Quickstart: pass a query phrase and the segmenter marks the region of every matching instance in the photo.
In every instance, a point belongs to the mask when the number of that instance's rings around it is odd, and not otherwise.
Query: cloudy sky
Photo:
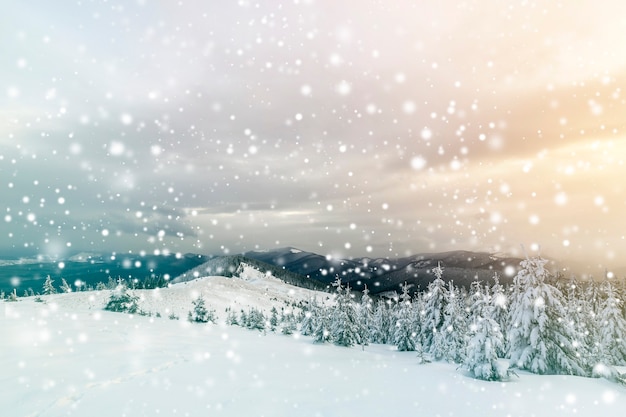
[[[153,251],[228,253],[285,246],[342,256],[402,256],[411,253],[467,249],[520,255],[520,244],[567,262],[579,261],[595,269],[626,267],[626,166],[626,1],[431,1],[309,0],[267,1],[151,0],[22,1],[5,6],[0,22],[0,251],[8,255],[28,252],[58,256],[77,251]]]

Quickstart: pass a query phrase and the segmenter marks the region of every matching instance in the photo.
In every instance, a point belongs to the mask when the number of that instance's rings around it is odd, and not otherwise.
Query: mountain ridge
[[[323,283],[327,285],[339,278],[354,290],[361,291],[367,286],[372,294],[399,291],[402,284],[407,283],[415,291],[425,290],[429,283],[434,280],[433,268],[440,264],[444,270],[444,280],[453,281],[458,286],[469,288],[470,283],[477,280],[487,283],[492,281],[496,273],[502,283],[510,283],[522,259],[483,252],[461,251],[451,251],[436,253],[420,253],[400,258],[362,257],[346,259],[320,255],[289,246],[265,251],[250,251],[242,253],[245,257],[259,260],[268,264],[274,265]]]

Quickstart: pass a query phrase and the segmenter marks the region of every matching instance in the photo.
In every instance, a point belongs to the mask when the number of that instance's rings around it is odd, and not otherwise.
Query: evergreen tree
[[[64,278],[62,278],[62,284],[60,288],[63,293],[68,293],[72,292],[71,286],[70,286]]]
[[[373,303],[368,291],[367,285],[365,285],[362,295],[360,304],[358,308],[358,319],[357,317],[359,340],[363,346],[369,345],[372,340],[371,333],[371,328],[373,320]]]
[[[540,374],[568,374],[584,376],[588,374],[588,370],[580,351],[574,330],[566,319],[562,293],[548,283],[549,273],[545,267],[547,261],[538,257],[524,259],[520,264],[521,268],[513,280],[517,290],[511,306],[511,320],[509,330],[509,355],[512,366]]]
[[[320,343],[328,342],[331,340],[330,325],[330,316],[329,309],[321,305],[320,308],[316,310],[313,322],[314,323],[314,327],[312,335],[315,342]]]
[[[249,329],[254,330],[264,331],[266,328],[266,318],[262,311],[254,307],[250,309],[247,315],[246,327]]]
[[[490,381],[499,381],[508,379],[511,373],[506,365],[498,362],[498,353],[502,351],[504,338],[500,327],[493,317],[495,313],[494,311],[496,307],[490,301],[488,295],[482,293],[482,297],[473,297],[474,302],[470,308],[471,316],[470,335],[466,350],[464,361],[464,366],[475,378]]]
[[[421,332],[421,339],[423,342],[423,347],[434,359],[438,360],[442,358],[443,354],[443,339],[442,330],[444,317],[443,313],[445,305],[445,296],[446,290],[445,283],[442,278],[443,274],[443,270],[439,264],[438,266],[432,269],[435,275],[435,280],[429,284],[426,294],[424,296],[424,303]]]
[[[270,317],[269,322],[271,331],[274,332],[278,326],[279,322],[278,316],[278,312],[275,306],[272,306],[272,308],[270,311]]]
[[[423,324],[422,322],[424,315],[424,292],[415,292],[411,308],[411,323],[415,337],[416,351],[426,353],[423,348],[422,333],[422,328]]]
[[[334,344],[348,347],[361,342],[359,338],[359,326],[356,317],[356,312],[354,304],[350,298],[350,288],[342,289],[341,282],[338,277],[334,285],[337,287],[336,303],[332,311],[330,327],[330,338]]]
[[[316,325],[316,319],[320,314],[320,307],[318,304],[316,299],[313,299],[310,303],[305,309],[303,317],[301,322],[301,326],[300,331],[302,335],[307,336],[313,335]]]
[[[239,324],[243,327],[248,327],[248,315],[243,309],[241,310],[240,311],[240,315]]]
[[[575,335],[574,341],[580,346],[581,353],[584,350],[583,356],[593,362],[599,360],[599,349],[596,324],[596,315],[592,310],[592,303],[585,299],[581,283],[573,276],[563,285],[565,292],[565,319],[572,328]]]
[[[196,299],[192,300],[192,304],[193,308],[191,311],[188,311],[188,321],[192,322],[203,323],[211,322],[215,323],[216,319],[214,312],[207,309],[205,300],[203,296],[199,295]]]
[[[442,350],[442,357],[449,362],[454,363],[462,363],[464,360],[467,341],[467,317],[465,309],[465,302],[462,298],[458,289],[454,286],[452,281],[448,282],[448,290],[445,294],[445,305],[443,313],[444,319],[442,327],[442,335],[443,339]],[[480,290],[480,285],[477,290],[481,297],[485,297]]]
[[[229,325],[239,325],[239,324],[236,313],[235,313],[230,307],[226,309],[227,316],[226,317],[226,323]]]
[[[135,314],[139,312],[139,307],[138,303],[139,297],[130,292],[125,285],[119,285],[116,289],[112,291],[109,299],[105,308],[105,310],[116,312],[125,312],[131,314]]]
[[[503,343],[498,352],[498,357],[505,357],[508,347],[508,340],[506,332],[508,328],[509,316],[508,305],[509,307],[509,301],[506,293],[504,287],[500,284],[498,274],[495,272],[493,277],[494,283],[491,289],[490,296],[491,316],[498,325],[503,335]]]
[[[417,336],[414,331],[414,327],[412,323],[412,318],[411,297],[409,293],[409,286],[405,283],[402,287],[403,292],[402,293],[395,314],[395,328],[393,336],[394,345],[396,346],[399,351],[415,351],[416,347],[416,338]]]
[[[391,311],[388,305],[388,303],[383,300],[379,300],[374,311],[370,328],[370,340],[374,343],[379,343],[383,344],[392,342],[391,334],[392,332],[392,326]]]
[[[622,300],[620,300],[614,286],[607,280],[602,287],[605,296],[598,315],[598,341],[600,349],[600,360],[604,365],[622,366],[626,365],[626,320],[622,314],[621,308]]]
[[[293,313],[293,310],[283,310],[281,317],[281,333],[286,335],[290,335],[294,333],[297,329],[296,318]]]

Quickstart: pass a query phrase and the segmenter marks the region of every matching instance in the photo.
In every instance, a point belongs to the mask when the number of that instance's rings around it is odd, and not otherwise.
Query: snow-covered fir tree
[[[494,318],[496,307],[491,303],[487,294],[480,293],[480,297],[476,296],[472,297],[473,303],[470,308],[471,314],[469,332],[469,340],[465,351],[464,366],[475,378],[490,381],[499,381],[508,379],[510,375],[507,364],[498,361],[499,354],[503,349],[504,336],[499,325]]]
[[[336,302],[332,310],[330,328],[330,338],[334,344],[342,346],[351,346],[362,342],[359,338],[359,325],[357,318],[356,310],[350,296],[350,292],[349,288],[343,289],[339,277],[333,285],[337,287]]]
[[[320,314],[320,307],[317,301],[317,299],[313,299],[307,304],[303,310],[302,320],[300,326],[300,333],[305,336],[313,335],[316,325],[316,319]]]
[[[43,286],[43,294],[46,295],[55,294],[57,291],[53,284],[55,280],[52,280],[50,275],[48,275],[45,280]]]
[[[626,365],[626,319],[623,315],[621,306],[623,302],[619,297],[617,292],[611,282],[606,279],[601,288],[605,296],[600,308],[597,316],[598,324],[598,339],[600,360],[604,365],[622,366]]]
[[[395,310],[395,328],[393,336],[394,345],[396,346],[399,351],[414,351],[416,348],[416,339],[417,335],[414,331],[414,326],[412,322],[413,315],[412,312],[412,308],[411,297],[409,293],[409,286],[405,283],[402,287],[402,294]]]
[[[424,299],[424,306],[422,312],[421,338],[425,351],[431,355],[436,360],[441,359],[443,355],[443,338],[442,331],[444,316],[446,285],[442,278],[444,272],[440,264],[432,270],[435,276],[434,281],[429,284]]]
[[[467,338],[468,327],[467,322],[467,315],[465,309],[465,301],[461,295],[459,289],[454,286],[453,281],[448,281],[448,290],[445,294],[445,305],[443,313],[444,317],[442,328],[442,336],[443,340],[441,357],[450,363],[461,363],[464,361]]]
[[[314,326],[312,335],[315,342],[319,343],[323,343],[331,341],[331,335],[330,328],[331,326],[330,309],[323,306],[321,306],[315,311],[314,320],[313,319]]]
[[[206,301],[201,293],[197,298],[192,301],[193,310],[188,311],[188,321],[202,323],[213,322],[217,321],[214,312],[206,308]]]
[[[237,315],[232,308],[228,307],[226,310],[226,324],[231,325],[239,325],[239,321]]]
[[[489,301],[493,310],[491,316],[499,326],[504,337],[502,346],[498,352],[498,357],[504,357],[508,349],[508,340],[506,332],[508,328],[509,318],[509,302],[505,288],[500,283],[498,274],[494,273],[493,279],[494,283],[491,288]]]
[[[389,306],[392,300],[385,300],[379,299],[376,304],[373,314],[372,321],[370,328],[370,340],[374,343],[386,344],[392,342],[391,336],[394,325],[392,318],[391,309]]]
[[[283,309],[280,317],[280,321],[281,333],[286,335],[290,335],[294,333],[297,329],[296,317],[295,316],[292,309]]]
[[[373,303],[372,299],[369,295],[369,290],[365,284],[362,294],[361,301],[357,308],[358,315],[357,320],[359,337],[360,343],[364,346],[368,345],[372,341],[371,328],[373,320]]]
[[[270,311],[270,317],[269,321],[270,329],[271,331],[275,331],[279,324],[279,321],[278,312],[275,306],[273,306]]]
[[[545,266],[547,261],[538,257],[524,259],[520,264],[520,269],[514,279],[515,292],[511,306],[511,319],[508,331],[509,339],[509,354],[511,366],[541,374],[557,374],[588,375],[589,369],[581,352],[580,341],[576,340],[576,332],[565,318],[566,314],[562,293],[553,286],[547,283],[549,273]]]
[[[592,309],[592,304],[589,300],[585,299],[583,285],[576,277],[573,276],[563,284],[565,300],[566,319],[575,333],[575,340],[579,341],[581,353],[593,363],[599,360],[599,348],[597,334],[597,329],[596,314]]]
[[[72,292],[72,288],[71,287],[63,277],[62,279],[62,283],[60,288],[63,293],[68,293]]]
[[[253,307],[249,311],[245,316],[246,320],[245,321],[245,327],[249,329],[254,330],[264,331],[267,326],[267,320],[265,316],[262,311],[258,309]],[[242,318],[244,315],[242,311]]]
[[[130,291],[124,284],[120,284],[116,289],[112,291],[109,299],[105,307],[105,310],[116,312],[125,312],[131,314],[135,314],[139,312],[139,304],[138,306],[139,297]]]

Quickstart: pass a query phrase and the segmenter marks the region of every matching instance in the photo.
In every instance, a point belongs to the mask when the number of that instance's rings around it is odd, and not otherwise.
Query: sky
[[[622,1],[406,1],[402,0],[174,1],[64,1],[24,0],[5,7],[0,20],[0,255],[11,256],[27,253],[61,257],[73,252],[230,253],[289,246],[333,256],[395,256],[462,249],[516,255],[536,252],[593,270],[626,271],[625,189],[626,127],[626,3]]]

